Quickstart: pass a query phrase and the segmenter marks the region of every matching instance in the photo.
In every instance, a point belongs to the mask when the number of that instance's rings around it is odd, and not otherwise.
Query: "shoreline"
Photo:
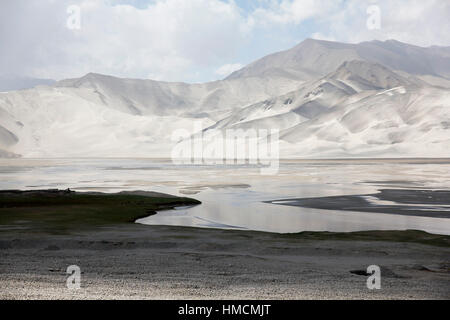
[[[2,257],[0,264],[0,283],[2,287],[0,298],[5,299],[450,299],[450,255],[449,236],[437,236],[418,231],[376,231],[345,234],[341,233],[309,232],[294,234],[280,234],[250,231],[126,224],[115,225],[63,235],[24,234],[19,232],[0,232],[0,250]],[[382,290],[369,290],[366,286],[367,277],[357,274],[373,263],[381,267]],[[75,264],[81,268],[81,289],[73,291],[66,288],[66,267]]]
[[[143,213],[185,203],[198,204],[197,200],[141,191],[106,194],[94,192],[80,193],[68,190],[0,191],[0,225],[0,299],[450,299],[450,236],[433,234],[415,230],[397,231],[365,231],[345,233],[323,232],[275,233],[258,231],[148,225],[131,222]],[[377,265],[381,268],[382,290],[369,290],[366,286],[367,276],[365,271],[369,265]],[[77,265],[81,271],[81,288],[73,291],[67,288],[67,266]]]
[[[137,190],[133,191],[121,191],[116,193],[86,192],[71,191],[69,188],[65,190],[55,189],[29,190],[0,190],[0,230],[18,229],[24,231],[50,233],[68,233],[80,230],[94,229],[102,226],[126,223],[133,223],[138,219],[154,215],[157,211],[173,209],[178,206],[202,204],[195,199],[154,192]]]
[[[301,198],[281,199],[265,201],[263,202],[272,204],[307,208],[353,212],[359,212],[411,216],[450,219],[450,191],[444,190],[408,189],[398,189],[379,189],[377,193],[333,196],[309,198]]]

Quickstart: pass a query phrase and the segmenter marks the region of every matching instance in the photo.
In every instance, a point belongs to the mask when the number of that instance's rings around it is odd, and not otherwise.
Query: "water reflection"
[[[450,234],[450,219],[403,216],[399,215],[312,209],[277,205],[263,202],[268,200],[375,193],[378,189],[389,188],[415,189],[420,188],[450,190],[450,160],[388,160],[281,161],[279,174],[273,176],[261,175],[259,168],[247,165],[231,166],[173,165],[170,160],[130,159],[83,159],[37,160],[15,159],[11,160],[0,160],[0,189],[17,189],[68,188],[79,191],[89,191],[116,192],[122,190],[146,190],[193,197],[202,201],[202,205],[163,212],[137,221],[140,223],[222,228],[234,228],[278,232],[297,232],[306,230],[323,231],[347,231],[385,229],[419,229],[434,233]]]

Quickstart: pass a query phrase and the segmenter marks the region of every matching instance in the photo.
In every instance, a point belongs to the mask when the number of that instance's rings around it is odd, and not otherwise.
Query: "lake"
[[[353,195],[371,195],[382,189],[423,190],[450,190],[450,159],[354,160],[281,160],[277,175],[262,175],[259,165],[175,165],[168,159],[0,159],[0,189],[43,189],[54,188],[87,191],[116,192],[122,190],[141,190],[154,191],[195,198],[203,202],[196,207],[164,211],[152,216],[138,220],[137,223],[153,225],[169,225],[266,231],[284,233],[307,231],[330,231],[343,232],[365,230],[393,230],[416,229],[438,234],[450,234],[450,219],[433,217],[338,210],[327,210],[288,206],[263,202],[282,199]],[[438,207],[443,211],[450,211],[450,198],[447,203]]]

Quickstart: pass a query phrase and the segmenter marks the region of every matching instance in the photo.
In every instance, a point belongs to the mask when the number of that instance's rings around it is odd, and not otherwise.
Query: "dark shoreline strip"
[[[376,213],[439,218],[450,218],[450,191],[442,190],[420,190],[398,189],[383,189],[378,193],[372,194],[332,196],[326,197],[281,199],[279,200],[263,201],[267,203],[290,206],[295,206],[316,209],[363,212],[369,212]],[[363,198],[368,196],[374,197],[382,201],[390,201],[396,203],[395,205],[376,205]]]

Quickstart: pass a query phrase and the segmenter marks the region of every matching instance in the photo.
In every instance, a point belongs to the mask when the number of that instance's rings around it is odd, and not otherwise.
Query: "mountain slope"
[[[282,157],[416,157],[425,156],[450,157],[450,48],[434,47],[422,48],[393,41],[347,44],[313,40],[307,40],[290,50],[265,57],[237,71],[224,80],[200,84],[173,83],[134,79],[124,79],[92,73],[80,78],[63,80],[51,86],[42,86],[27,90],[0,93],[0,157],[20,155],[27,157],[168,157],[174,145],[184,136],[206,131],[234,129],[279,129]]]
[[[426,156],[445,157],[450,155],[448,151],[450,144],[450,91],[442,88],[430,86],[414,76],[404,77],[379,64],[356,60],[345,62],[334,71],[319,80],[307,82],[299,89],[285,95],[264,101],[239,110],[207,129],[246,129],[250,128],[263,129],[280,129],[281,153],[283,157],[347,157],[351,156],[370,157],[396,156],[414,157]]]
[[[306,82],[298,89],[287,94],[262,101],[234,112],[227,117],[217,122],[211,129],[236,128],[248,128],[248,121],[256,128],[269,128],[277,125],[267,119],[276,116],[283,115],[283,119],[291,119],[291,121],[284,121],[276,127],[281,130],[286,129],[288,124],[296,121],[300,122],[317,117],[321,114],[326,113],[336,105],[364,98],[378,90],[389,89],[400,86],[417,86],[421,84],[420,80],[407,79],[378,64],[355,60],[345,62],[334,71],[318,80]]]
[[[390,69],[416,75],[430,75],[450,79],[450,47],[432,47],[424,48],[403,43],[393,40],[364,42],[357,44],[350,44],[319,40],[308,39],[293,48],[264,57],[231,74],[227,79],[233,79],[247,77],[256,77],[277,71],[290,73],[294,77],[301,80],[310,80],[328,74],[347,61],[358,60],[381,64]]]
[[[302,123],[283,131],[280,135],[281,140],[287,142],[284,146],[286,152],[292,156],[333,157],[361,156],[368,157],[448,157],[450,144],[450,97],[449,93],[436,88],[424,87],[417,89],[399,87],[382,91],[353,103],[344,103],[334,109],[329,113]]]
[[[41,79],[21,76],[13,75],[0,75],[0,92],[4,92],[8,91],[28,89],[40,85],[51,85],[55,83],[55,81],[50,79]]]
[[[84,89],[89,90],[95,94],[97,103],[109,106],[123,112],[136,115],[181,115],[198,117],[211,116],[218,112],[238,108],[270,97],[279,95],[297,88],[300,82],[295,80],[274,77],[270,78],[261,77],[212,82],[200,84],[174,83],[135,79],[125,79],[91,73],[81,78],[64,80],[59,82],[55,87],[74,89]]]

